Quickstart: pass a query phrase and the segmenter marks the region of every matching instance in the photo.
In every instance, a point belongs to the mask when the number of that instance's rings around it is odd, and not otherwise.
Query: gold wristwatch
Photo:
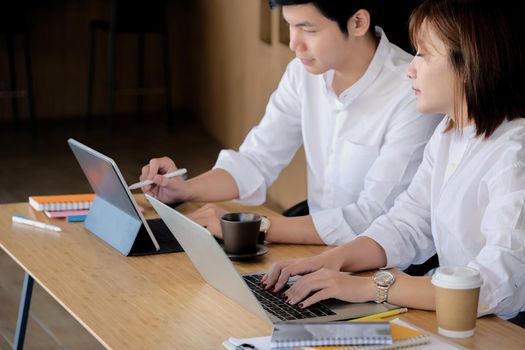
[[[394,284],[395,280],[395,275],[389,271],[381,270],[374,274],[373,279],[375,283],[376,287],[376,291],[375,302],[378,303],[386,303],[388,300],[388,291],[390,287]]]
[[[258,241],[259,244],[264,244],[267,232],[270,229],[271,223],[270,219],[266,216],[261,215],[260,233]]]

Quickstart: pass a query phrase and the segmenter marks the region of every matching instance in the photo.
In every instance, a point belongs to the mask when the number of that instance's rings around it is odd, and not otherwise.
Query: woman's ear
[[[348,24],[348,33],[357,36],[361,36],[365,35],[368,31],[370,26],[370,13],[364,9],[360,9],[349,19]]]

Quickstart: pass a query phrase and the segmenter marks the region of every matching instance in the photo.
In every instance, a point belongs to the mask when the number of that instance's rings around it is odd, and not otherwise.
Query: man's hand
[[[220,218],[228,211],[214,204],[207,204],[195,211],[187,215],[190,219],[208,229],[208,231],[218,238],[223,239],[222,232],[220,222]]]
[[[142,172],[140,178],[141,181],[146,180],[151,180],[155,183],[143,187],[144,192],[158,199],[163,202],[168,203],[183,201],[187,200],[187,184],[183,178],[179,176],[168,179],[162,175],[178,170],[175,164],[169,157],[151,159],[149,163],[142,168]]]

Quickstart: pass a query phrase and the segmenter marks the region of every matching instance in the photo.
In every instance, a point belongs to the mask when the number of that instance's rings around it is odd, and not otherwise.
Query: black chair
[[[439,267],[439,260],[437,254],[435,254],[430,258],[426,261],[424,263],[415,265],[410,265],[406,270],[405,268],[404,272],[412,276],[423,276],[428,272],[437,267]]]
[[[0,14],[0,37],[6,37],[6,42],[9,71],[9,81],[8,86],[0,87],[0,99],[10,99],[12,104],[13,124],[15,130],[20,130],[20,121],[18,100],[22,98],[26,98],[29,117],[29,126],[33,137],[37,136],[37,127],[35,113],[33,83],[30,47],[27,32],[26,18],[24,8],[24,4],[19,2],[6,2],[2,7]],[[21,38],[24,58],[25,78],[25,89],[18,86],[15,51],[15,39]]]
[[[288,217],[293,217],[309,215],[309,209],[307,200],[298,203],[282,212],[282,215]]]
[[[96,35],[99,30],[108,33],[108,81],[107,85],[108,103],[106,127],[108,135],[111,133],[115,94],[137,95],[137,114],[139,123],[143,122],[143,95],[163,93],[165,97],[165,106],[170,130],[173,130],[174,118],[171,106],[171,89],[169,47],[168,43],[166,13],[166,0],[160,0],[111,0],[110,21],[100,20],[93,20],[90,24],[90,51],[86,101],[86,120],[89,127],[92,123],[93,99],[93,90],[95,75]],[[115,48],[117,35],[121,33],[130,33],[137,34],[138,41],[137,88],[116,90],[115,77],[116,52]],[[164,88],[144,88],[144,42],[146,34],[156,34],[161,35],[162,45],[162,62],[164,73]]]
[[[508,320],[508,321],[517,325],[523,328],[525,328],[525,310],[524,312],[520,312],[517,316],[513,318]]]

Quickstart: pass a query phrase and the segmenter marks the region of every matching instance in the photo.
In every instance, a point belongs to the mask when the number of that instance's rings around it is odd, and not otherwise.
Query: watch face
[[[391,273],[387,271],[378,271],[374,276],[375,283],[381,286],[389,286],[394,282],[395,278],[395,276]]]
[[[263,216],[261,219],[260,231],[266,233],[268,230],[270,226],[270,220],[266,217]]]

